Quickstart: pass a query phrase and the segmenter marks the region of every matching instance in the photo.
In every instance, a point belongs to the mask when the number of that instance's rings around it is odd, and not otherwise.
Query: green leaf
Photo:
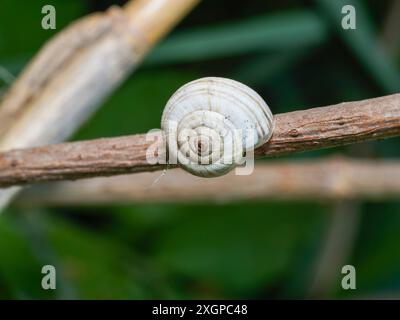
[[[364,207],[363,214],[363,221],[353,260],[357,273],[357,293],[361,296],[398,292],[400,289],[400,256],[398,253],[398,245],[400,242],[400,233],[398,229],[400,224],[400,207],[398,203],[389,203],[385,204],[379,203],[369,203]]]
[[[54,296],[54,292],[47,291],[42,289],[41,284],[42,276],[41,269],[44,264],[34,255],[27,239],[22,229],[16,220],[3,215],[0,222],[0,254],[1,258],[0,269],[0,297],[26,299],[36,298],[34,299],[49,298]]]
[[[196,29],[188,30],[173,34],[158,46],[155,49],[144,62],[145,65],[152,65],[172,63],[180,63],[210,59],[250,53],[248,52],[272,50],[292,50],[321,43],[326,39],[327,35],[325,23],[316,15],[311,12],[305,11],[295,11],[288,13],[262,16],[224,25],[208,27],[203,27]]]
[[[357,0],[315,0],[322,10],[330,19],[333,30],[338,32],[346,44],[364,67],[370,74],[383,91],[387,93],[397,93],[400,89],[400,75],[398,70],[388,56],[379,42],[373,25],[372,20],[362,2]],[[356,20],[357,24],[355,30],[345,30],[342,28],[341,21],[344,16],[341,12],[342,7],[349,4],[356,8]]]
[[[76,225],[71,224],[60,219],[51,219],[45,229],[46,234],[58,258],[58,265],[54,266],[63,272],[63,276],[68,282],[73,284],[79,298],[88,299],[131,299],[146,298],[146,293],[139,280],[139,272],[137,268],[139,261],[131,251],[122,244],[116,242],[106,235],[97,234]]]
[[[291,268],[291,262],[294,256],[313,232],[316,221],[321,218],[315,214],[321,208],[304,205],[293,206],[289,205],[257,205],[248,204],[235,206],[190,206],[181,209],[182,216],[170,225],[164,227],[158,234],[158,238],[162,240],[156,244],[156,257],[160,264],[176,276],[192,278],[204,286],[215,288],[226,297],[243,297],[268,287],[283,279],[288,272],[295,272]]]

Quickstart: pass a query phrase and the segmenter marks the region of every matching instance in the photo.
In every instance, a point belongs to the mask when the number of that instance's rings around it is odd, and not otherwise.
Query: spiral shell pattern
[[[207,77],[190,82],[178,89],[169,100],[163,112],[161,123],[161,128],[166,134],[169,158],[169,163],[176,163],[192,174],[203,177],[215,177],[225,174],[236,166],[243,163],[245,153],[265,143],[272,135],[274,122],[272,113],[262,98],[252,89],[236,81],[224,78],[214,77]]]

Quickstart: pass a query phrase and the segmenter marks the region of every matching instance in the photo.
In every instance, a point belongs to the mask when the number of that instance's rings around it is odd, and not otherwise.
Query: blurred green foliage
[[[307,298],[336,203],[277,203],[259,202],[220,205],[201,204],[191,205],[135,205],[114,207],[25,209],[10,208],[0,219],[0,299],[56,299],[249,298]],[[382,95],[399,91],[399,55],[393,59],[384,50],[378,38],[392,1],[292,1],[248,1],[244,3],[220,1],[205,1],[164,41],[158,45],[139,68],[105,103],[99,111],[72,139],[87,139],[137,133],[158,127],[163,106],[169,97],[179,86],[195,78],[212,75],[230,77],[253,86],[266,100],[275,113]],[[361,217],[351,255],[343,263],[356,265],[357,272],[357,292],[343,292],[340,288],[340,269],[332,287],[326,288],[333,297],[365,297],[400,293],[400,203],[360,203]],[[40,29],[41,7],[49,1],[19,1],[3,0],[0,6],[0,65],[16,75],[45,41],[56,32]],[[368,157],[399,157],[399,139],[385,141],[296,155],[289,158],[320,157],[334,153]],[[77,18],[115,3],[111,1],[51,0],[57,11],[57,31]],[[346,2],[356,5],[359,28],[354,31],[345,31],[340,28],[341,6]],[[41,290],[41,267],[48,263],[57,268],[57,291]]]

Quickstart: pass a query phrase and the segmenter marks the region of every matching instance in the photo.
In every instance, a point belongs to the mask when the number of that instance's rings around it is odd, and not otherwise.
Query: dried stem
[[[141,61],[151,47],[181,19],[199,0],[139,0],[128,2],[125,8],[113,7],[104,13],[98,13],[82,18],[58,34],[44,46],[11,88],[2,102],[0,109],[0,150],[5,150],[57,143],[67,139],[102,103]],[[0,211],[18,190],[0,192]]]
[[[12,87],[2,102],[0,110],[0,150],[56,143],[65,139],[87,118],[143,58],[147,51],[199,0],[156,0],[146,1],[140,0],[129,2],[125,9],[113,7],[104,13],[96,13],[77,21],[61,32],[53,39],[47,43]],[[157,20],[157,28],[153,27]]]
[[[400,192],[400,163],[396,161],[381,161],[335,158],[322,160],[284,161],[273,161],[267,164],[259,164],[251,176],[239,176],[231,172],[225,176],[211,179],[206,179],[193,176],[179,169],[168,170],[165,175],[161,176],[160,172],[150,172],[104,178],[94,178],[71,182],[55,182],[31,187],[26,189],[17,200],[18,204],[43,206],[54,205],[62,206],[75,205],[90,205],[142,203],[165,203],[169,202],[180,203],[202,203],[206,202],[217,203],[228,203],[247,200],[266,201],[274,200],[279,201],[300,200],[305,201],[330,200],[369,199],[379,200],[386,199],[398,199]]]

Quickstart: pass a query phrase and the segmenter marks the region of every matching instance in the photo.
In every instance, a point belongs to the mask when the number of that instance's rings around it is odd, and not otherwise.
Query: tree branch
[[[43,206],[106,205],[140,203],[229,203],[248,200],[265,201],[282,201],[299,200],[303,201],[365,199],[381,200],[386,199],[398,199],[400,192],[400,162],[384,160],[380,161],[339,158],[332,159],[292,161],[272,161],[267,164],[259,164],[251,176],[237,176],[232,172],[224,176],[211,179],[205,179],[194,176],[179,169],[168,170],[165,175],[161,176],[160,172],[150,172],[104,178],[94,178],[71,182],[56,182],[34,186],[25,190],[17,200],[17,205],[28,206]]]
[[[400,94],[392,95],[360,101],[343,103],[331,106],[310,109],[282,114],[276,116],[276,126],[271,143],[267,143],[256,151],[256,154],[260,156],[280,156],[280,155],[357,143],[370,140],[376,140],[400,135]]]
[[[15,185],[48,181],[78,179],[88,177],[113,175],[158,170],[166,167],[162,164],[151,165],[146,158],[146,152],[154,141],[146,141],[146,134],[60,144],[34,148],[16,150],[0,153],[0,187],[7,187]],[[274,135],[270,141],[255,151],[257,157],[275,156],[348,144],[364,141],[381,139],[400,135],[400,94],[355,102],[343,103],[336,105],[293,112],[277,115]]]

